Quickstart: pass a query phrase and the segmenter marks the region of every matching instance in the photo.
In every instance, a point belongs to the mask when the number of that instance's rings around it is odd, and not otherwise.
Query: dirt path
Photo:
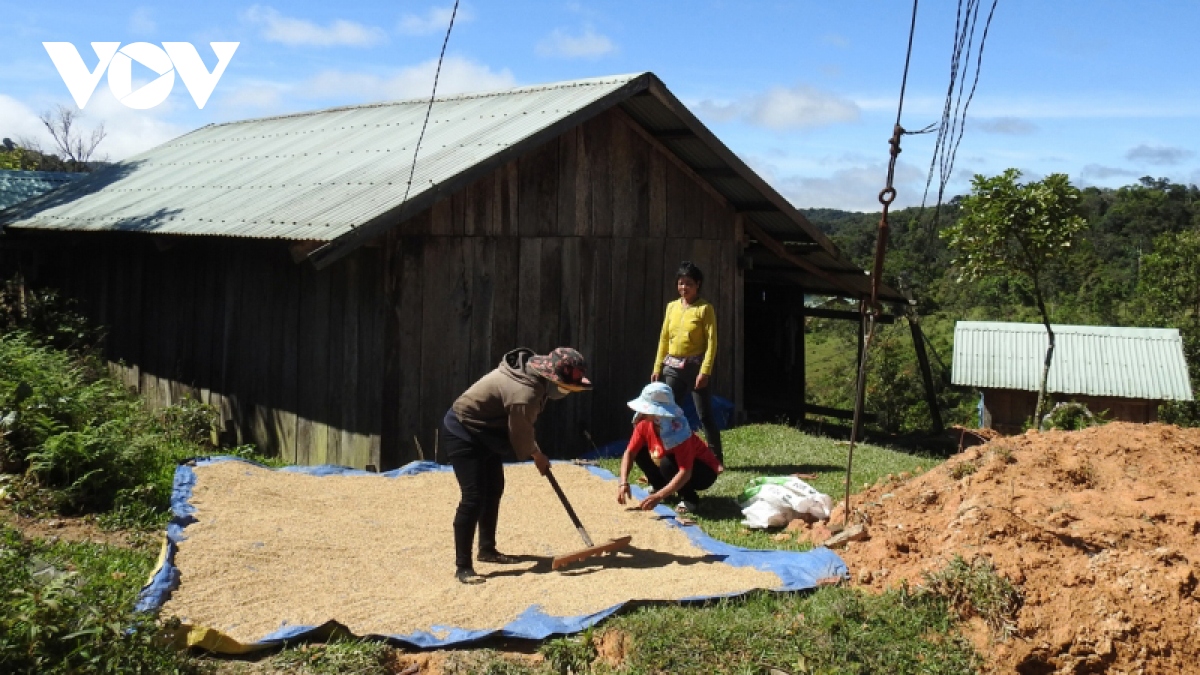
[[[964,452],[934,470],[904,482],[876,486],[855,497],[855,505],[868,518],[871,540],[852,544],[842,554],[857,584],[873,589],[922,581],[922,572],[940,569],[954,556],[986,556],[1023,594],[1014,638],[996,642],[980,624],[972,637],[996,673],[1200,673],[1200,496],[1200,429],[1115,423],[1078,432],[1052,432],[997,439]]]

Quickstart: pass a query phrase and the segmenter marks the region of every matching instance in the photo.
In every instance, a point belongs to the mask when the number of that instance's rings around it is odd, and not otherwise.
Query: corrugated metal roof
[[[0,209],[4,209],[44,193],[82,177],[87,174],[59,172],[27,171],[16,171],[0,170]]]
[[[1177,329],[1058,325],[1052,324],[1056,345],[1048,378],[1048,392],[1155,400],[1192,400],[1192,392],[1181,338]],[[961,321],[956,323],[952,369],[952,383],[974,387],[1034,391],[1038,389],[1048,339],[1042,324]]]
[[[616,105],[715,188],[733,206],[777,240],[816,244],[799,256],[820,274],[805,277],[805,290],[857,297],[870,295],[870,279],[776,191],[712,134],[652,73],[638,73],[443,98],[434,104],[407,202],[402,202],[428,99],[357,106],[206,126],[0,215],[0,224],[11,228],[83,231],[136,231],[183,235],[233,236],[330,242],[309,256],[320,268],[521,153]],[[881,300],[895,302],[904,298],[884,285]],[[784,262],[790,272],[807,274]]]
[[[330,241],[390,210],[403,200],[416,144],[429,99],[358,106],[206,126],[97,173],[50,198],[22,207],[8,227],[74,230],[150,230],[160,234],[191,234]],[[420,150],[409,198],[414,200],[446,181],[629,84],[641,75],[624,75],[439,99],[434,105]]]

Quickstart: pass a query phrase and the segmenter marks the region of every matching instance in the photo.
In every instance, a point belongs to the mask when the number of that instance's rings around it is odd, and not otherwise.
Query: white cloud
[[[1114,167],[1109,167],[1097,164],[1086,164],[1080,171],[1080,178],[1087,180],[1093,179],[1102,181],[1113,178],[1129,178],[1140,177],[1143,173],[1132,170]]]
[[[162,118],[172,110],[169,101],[150,111],[130,109],[115,99],[107,88],[98,88],[78,122],[78,127],[86,136],[98,125],[103,123],[107,135],[97,148],[95,159],[120,160],[151,148],[184,133],[186,128]],[[0,95],[0,136],[38,144],[43,152],[54,152],[56,147],[53,140],[40,121],[37,112],[13,98]]]
[[[746,162],[797,208],[833,208],[851,211],[874,212],[882,209],[877,197],[886,179],[887,163],[866,163],[829,170],[822,175],[785,175],[773,164],[754,157],[742,157]],[[897,191],[897,197],[891,208],[897,209],[921,204],[926,174],[920,167],[898,161],[893,183]],[[954,193],[948,190],[947,198]],[[930,190],[936,190],[935,184]]]
[[[616,45],[606,36],[595,32],[591,26],[587,26],[581,34],[573,35],[560,28],[556,28],[545,38],[537,44],[536,50],[539,55],[549,57],[594,59],[616,51]]]
[[[453,7],[441,7],[435,6],[429,8],[423,16],[412,14],[407,14],[400,19],[397,29],[400,33],[408,35],[424,35],[438,33],[444,33],[449,25]],[[474,18],[474,14],[464,7],[460,7],[455,18],[455,24],[469,21]]]
[[[187,132],[188,128],[167,119],[179,110],[179,106],[192,106],[191,98],[181,91],[162,104],[150,110],[137,110],[129,108],[116,99],[106,87],[99,88],[89,104],[83,119],[85,125],[104,124],[107,136],[98,147],[97,155],[106,155],[110,161],[121,160],[154,147]]]
[[[774,87],[764,93],[757,94],[730,102],[700,101],[695,108],[702,115],[719,122],[738,120],[754,125],[774,130],[812,128],[856,121],[862,112],[855,102],[830,92],[822,91],[807,85],[797,85],[791,88]]]
[[[218,102],[223,109],[235,109],[244,108],[258,110],[268,110],[277,109],[283,104],[285,95],[294,88],[290,85],[277,82],[258,80],[251,80],[242,82],[233,83],[228,92],[219,98]]]
[[[133,33],[144,36],[157,32],[157,24],[153,18],[149,7],[143,6],[136,9],[131,16],[129,22],[129,28]]]
[[[1195,153],[1184,148],[1165,146],[1142,144],[1128,150],[1126,154],[1126,160],[1157,166],[1167,166],[1176,165],[1192,157]]]
[[[843,74],[843,68],[836,64],[823,64],[818,67],[819,72],[823,75],[830,78],[840,78]]]
[[[35,112],[23,103],[11,97],[0,94],[0,139],[7,138],[17,141],[25,139],[34,140],[45,146],[51,140]]]
[[[1008,135],[1025,135],[1033,133],[1038,129],[1036,125],[1026,120],[1014,117],[997,117],[972,120],[968,120],[968,123],[973,123],[981,132]]]
[[[431,59],[425,62],[405,68],[389,76],[333,70],[323,71],[297,88],[297,92],[312,98],[333,99],[349,97],[358,100],[390,100],[429,97],[438,60]],[[438,96],[511,88],[517,84],[515,78],[509,69],[493,70],[488,66],[457,56],[447,56],[443,63],[438,82]]]
[[[380,28],[340,19],[334,21],[325,27],[307,20],[284,16],[271,7],[254,5],[242,15],[249,22],[263,26],[263,37],[267,40],[293,46],[345,46],[366,47],[386,41],[386,33]]]

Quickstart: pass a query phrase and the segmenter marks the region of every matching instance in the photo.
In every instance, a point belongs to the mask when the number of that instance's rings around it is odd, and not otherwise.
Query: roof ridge
[[[584,86],[602,86],[635,79],[651,71],[622,74],[521,86],[505,89],[468,92],[435,98],[434,102],[447,102],[515,95],[533,92]],[[430,99],[422,97],[387,101],[381,101],[291,113],[208,124],[201,128],[232,126],[250,123],[309,117],[318,115],[345,111],[419,104],[427,105]]]

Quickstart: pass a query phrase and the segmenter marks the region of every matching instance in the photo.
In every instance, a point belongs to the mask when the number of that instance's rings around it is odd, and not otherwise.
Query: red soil
[[[1078,432],[1051,432],[999,438],[967,450],[925,475],[872,487],[854,498],[854,512],[868,523],[870,540],[852,543],[842,553],[856,584],[876,590],[897,585],[906,578],[911,585],[921,584],[923,572],[940,570],[957,554],[968,560],[985,555],[1020,591],[1023,601],[1012,638],[999,639],[977,620],[970,635],[993,673],[1200,673],[1200,482],[1200,429],[1180,429],[1172,426],[1115,423]],[[840,508],[832,522],[841,522]]]

